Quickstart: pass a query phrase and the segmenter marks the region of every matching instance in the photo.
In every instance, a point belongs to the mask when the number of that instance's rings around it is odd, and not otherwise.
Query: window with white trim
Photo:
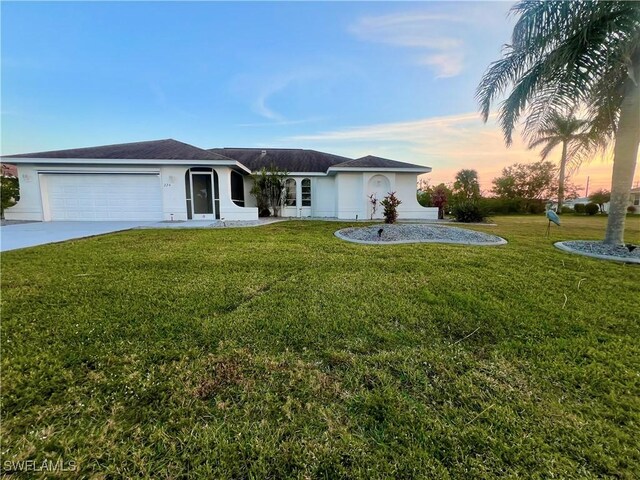
[[[301,181],[302,207],[311,207],[311,179],[306,178]]]
[[[285,201],[285,206],[296,206],[296,182],[294,178],[290,178],[285,181],[285,194],[286,192]]]

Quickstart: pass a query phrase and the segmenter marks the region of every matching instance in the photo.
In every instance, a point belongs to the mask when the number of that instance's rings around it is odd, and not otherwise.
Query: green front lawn
[[[567,216],[561,228],[552,228],[552,239],[544,238],[545,217],[495,217],[498,227],[472,227],[506,237],[510,244],[497,248],[429,244],[369,246],[341,242],[332,233],[347,223],[290,221],[259,228],[216,230],[138,230],[2,254],[2,469],[12,460],[76,462],[79,476],[174,478],[488,478],[492,477],[639,478],[640,464],[640,268],[563,253],[551,245],[556,240],[602,238],[605,219]],[[640,242],[640,222],[628,219],[627,241]]]

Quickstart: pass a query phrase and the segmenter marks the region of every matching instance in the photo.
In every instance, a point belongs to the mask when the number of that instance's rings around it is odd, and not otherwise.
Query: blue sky
[[[433,166],[432,181],[450,180],[458,168],[477,168],[485,185],[507,163],[536,160],[535,152],[526,151],[519,143],[507,151],[502,144],[500,132],[493,123],[482,125],[474,98],[475,87],[488,64],[499,57],[502,44],[508,42],[513,20],[507,17],[510,2],[298,3],[132,2],[2,3],[2,150],[4,154],[165,138],[173,138],[202,147],[252,146],[313,148],[349,156],[372,154]]]

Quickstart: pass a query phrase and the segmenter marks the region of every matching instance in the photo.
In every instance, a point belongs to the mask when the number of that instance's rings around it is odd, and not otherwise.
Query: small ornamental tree
[[[396,222],[398,217],[397,208],[402,202],[395,196],[395,192],[390,192],[380,203],[384,208],[383,214],[385,218],[385,223],[392,224]]]
[[[611,193],[608,190],[602,189],[592,193],[589,197],[590,202],[597,204],[599,206],[600,212],[604,212],[604,204],[610,201],[611,197]]]
[[[5,176],[0,177],[1,181],[0,192],[1,190],[1,198],[0,217],[4,220],[4,210],[16,204],[20,197],[19,190],[19,183],[17,178],[13,177]]]
[[[438,208],[438,219],[444,219],[445,209],[448,203],[449,198],[451,195],[450,189],[444,184],[439,184],[433,188],[431,195],[431,202],[433,206]]]
[[[269,216],[271,207],[274,216],[278,217],[285,195],[285,181],[289,173],[278,169],[272,165],[269,169],[263,168],[257,173],[252,175],[254,183],[250,193],[255,196],[258,209],[260,216]]]
[[[373,219],[373,218],[376,213],[378,204],[378,200],[375,193],[373,193],[368,196],[370,204],[371,204],[371,219]]]

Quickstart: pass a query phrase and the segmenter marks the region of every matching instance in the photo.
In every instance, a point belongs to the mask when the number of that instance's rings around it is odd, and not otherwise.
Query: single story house
[[[119,220],[156,221],[214,220],[257,220],[258,214],[255,197],[249,193],[254,183],[250,175],[264,167],[274,166],[288,172],[282,216],[291,217],[331,217],[342,219],[382,218],[382,206],[373,211],[370,195],[380,200],[393,190],[402,202],[398,209],[400,219],[437,219],[437,208],[425,208],[419,205],[416,198],[417,175],[430,172],[432,168],[371,156],[353,159],[312,150],[257,148],[217,148],[206,150],[171,139],[152,141],[3,156],[3,163],[15,164],[20,185],[20,201],[5,212],[6,219],[44,221],[96,221]]]

